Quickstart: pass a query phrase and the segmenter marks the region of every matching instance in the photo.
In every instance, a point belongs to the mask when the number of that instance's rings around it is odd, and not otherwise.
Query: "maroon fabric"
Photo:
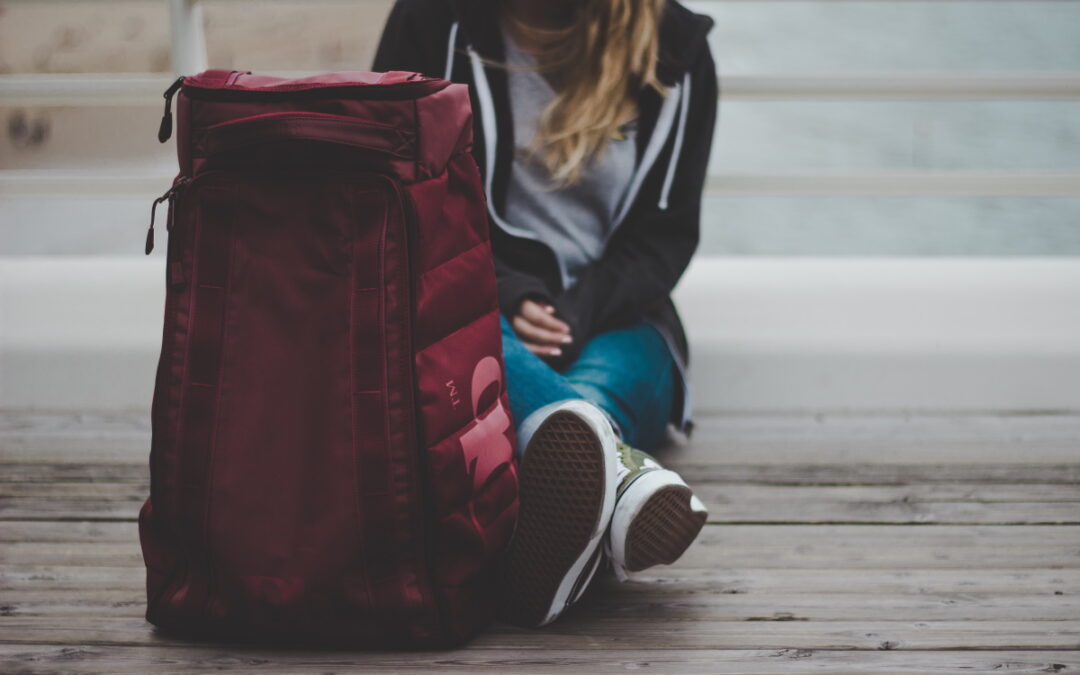
[[[151,412],[150,493],[139,514],[139,532],[147,574],[147,620],[163,628],[204,636],[384,647],[424,647],[460,643],[491,620],[496,606],[494,565],[513,528],[517,507],[517,485],[486,211],[479,173],[471,153],[471,114],[466,87],[410,73],[346,72],[289,80],[229,71],[208,71],[183,80],[177,99],[178,175],[170,198],[163,340]]]

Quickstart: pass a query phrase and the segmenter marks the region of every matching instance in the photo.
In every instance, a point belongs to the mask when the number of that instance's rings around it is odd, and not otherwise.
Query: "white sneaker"
[[[665,469],[651,456],[620,441],[616,443],[619,459],[619,485],[617,492],[616,505],[606,543],[607,551],[616,575],[622,581],[628,580],[629,572],[640,571],[657,564],[670,564],[679,558],[696,538],[708,518],[706,507],[676,472]]]
[[[548,624],[579,598],[594,575],[602,559],[602,543],[613,514],[618,477],[616,439],[609,420],[597,406],[585,400],[575,399],[550,404],[532,413],[517,429],[519,447],[524,448],[519,473],[519,509],[516,523],[502,569],[502,618],[513,624],[534,627]]]

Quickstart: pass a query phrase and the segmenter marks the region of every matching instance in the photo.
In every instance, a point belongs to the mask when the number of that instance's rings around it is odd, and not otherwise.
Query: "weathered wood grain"
[[[1080,524],[1080,485],[1042,484],[969,485],[965,484],[925,484],[901,486],[816,486],[726,485],[704,483],[693,486],[710,511],[710,523],[775,523],[1056,524]],[[0,483],[0,520],[34,519],[95,520],[135,519],[150,490],[147,483],[92,482],[76,484],[64,482],[44,483]]]
[[[924,568],[1080,568],[1080,526],[976,526],[802,525],[709,525],[675,566],[682,568],[798,568],[873,569],[904,567]],[[51,565],[87,564],[109,566],[142,565],[136,523],[124,522],[0,521],[0,563]]]
[[[958,484],[890,486],[788,486],[703,484],[694,488],[710,510],[709,521],[716,523],[867,523],[1034,524],[1045,523],[1080,524],[1080,485],[997,485],[977,486]]]
[[[714,485],[704,482],[699,490],[701,494],[716,502],[729,503],[754,502],[847,503],[888,502],[898,501],[916,503],[963,502],[987,503],[1064,502],[1080,504],[1080,485],[1048,484],[995,484],[951,483],[911,484],[900,486],[854,486]],[[101,499],[141,501],[148,494],[149,482],[145,479],[135,482],[93,480],[76,483],[55,481],[11,482],[0,483],[0,497],[86,500]]]
[[[293,649],[202,641],[158,632],[145,619],[145,575],[135,518],[148,493],[149,426],[145,412],[116,415],[0,414],[0,672],[190,673],[210,670],[295,673],[352,671],[587,672],[841,673],[1080,672],[1080,416],[736,416],[703,420],[690,444],[673,444],[658,454],[663,462],[683,473],[710,507],[710,523],[692,548],[674,565],[647,569],[623,584],[604,574],[568,614],[541,631],[496,624],[463,650],[415,654]]]
[[[761,485],[901,485],[927,483],[1005,484],[1080,485],[1080,463],[1030,464],[1019,461],[1013,464],[890,464],[879,458],[872,464],[816,464],[811,462],[786,464],[731,464],[664,458],[665,465],[680,472],[696,485],[707,483]],[[43,482],[71,483],[90,482],[125,482],[148,486],[149,477],[148,458],[132,461],[105,463],[87,461],[77,457],[47,461],[0,461],[0,484]]]
[[[913,568],[891,569],[780,569],[689,569],[667,566],[659,566],[633,574],[629,585],[650,588],[659,593],[674,592],[726,595],[766,595],[788,597],[823,594],[835,597],[852,594],[863,595],[925,596],[930,595],[990,596],[1008,599],[1022,596],[1055,595],[1080,597],[1080,569],[921,569]],[[11,592],[35,590],[68,594],[88,588],[112,591],[142,591],[145,583],[145,573],[142,567],[121,566],[6,564],[0,566],[0,589],[6,599]]]
[[[662,586],[640,583],[620,584],[613,580],[599,581],[579,612],[583,617],[632,619],[657,613],[670,620],[756,621],[972,621],[1075,621],[1080,614],[1080,596],[1042,592],[1006,596],[966,593],[908,595],[902,594],[854,594],[752,595],[736,594],[718,598],[720,594],[687,584]],[[8,590],[3,592],[0,615],[26,617],[56,617],[59,621],[74,616],[97,617],[143,617],[146,607],[145,589],[133,583],[130,588],[121,590],[107,588]]]
[[[821,567],[830,566],[839,569],[914,567],[976,569],[983,567],[1072,568],[1080,566],[1080,526],[947,526],[811,525],[709,525],[676,565],[683,568],[750,567],[766,568]]]
[[[1044,415],[978,415],[956,416],[934,415],[893,416],[855,415],[756,415],[702,417],[689,443],[675,442],[656,454],[664,461],[686,465],[719,463],[731,465],[836,464],[951,465],[1068,465],[1080,462],[1080,414],[1052,414]],[[0,461],[28,461],[118,463],[135,464],[148,461],[150,441],[147,413],[140,411],[121,415],[33,415],[9,420],[0,432]]]
[[[640,649],[775,649],[788,648],[844,650],[1017,649],[1073,649],[1080,646],[1080,621],[912,621],[718,621],[707,618],[667,616],[654,610],[648,622],[635,617],[589,614],[574,608],[540,633],[498,623],[474,640],[475,646],[509,645],[512,641],[542,636],[544,648],[603,650]],[[143,617],[101,617],[69,616],[59,623],[55,617],[0,616],[0,643],[25,642],[61,644],[160,644],[151,626]]]
[[[431,672],[563,674],[569,672],[605,673],[646,672],[671,674],[762,675],[829,673],[860,675],[948,675],[1003,672],[1035,675],[1080,673],[1080,655],[1073,651],[943,651],[921,652],[882,650],[873,652],[798,649],[754,650],[709,649],[687,650],[634,648],[602,651],[581,648],[555,649],[545,647],[543,633],[523,636],[513,644],[502,648],[472,646],[463,650],[414,653],[367,653],[356,650],[289,650],[220,645],[187,647],[168,644],[144,646],[20,644],[0,646],[0,669],[10,672],[41,673],[68,672],[129,674],[133,675],[204,672],[252,672],[291,675],[323,674],[338,672],[406,673]]]

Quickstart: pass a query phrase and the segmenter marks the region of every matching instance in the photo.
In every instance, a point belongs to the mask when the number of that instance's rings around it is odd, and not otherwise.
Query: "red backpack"
[[[479,172],[471,153],[472,123],[467,86],[405,72],[339,72],[292,80],[210,69],[178,80],[166,91],[160,141],[171,135],[171,97],[177,93],[179,176],[159,202],[168,200],[165,323],[151,412],[150,493],[139,513],[139,533],[146,570],[147,620],[158,626],[201,636],[361,646],[427,647],[461,643],[492,619],[496,605],[494,565],[512,531],[517,509],[517,484],[486,210]],[[153,247],[153,217],[146,252]]]

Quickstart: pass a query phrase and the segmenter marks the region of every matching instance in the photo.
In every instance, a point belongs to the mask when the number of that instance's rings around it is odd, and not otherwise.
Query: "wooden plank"
[[[55,566],[3,564],[0,568],[0,590],[3,594],[0,598],[7,598],[9,592],[27,589],[53,589],[63,592],[93,588],[108,590],[145,589],[145,570],[126,566],[101,566],[85,564],[79,564],[68,566]],[[1063,579],[1062,583],[1067,584],[1072,583]]]
[[[875,525],[709,525],[676,565],[681,568],[802,568],[875,569],[909,567],[922,568],[1080,568],[1080,526],[962,526],[940,525],[919,527]],[[0,523],[0,541],[6,542],[0,552],[0,563],[51,565],[85,564],[106,566],[143,565],[134,523],[19,521]]]
[[[723,498],[723,503],[785,501],[805,504],[816,503],[857,503],[876,502],[937,503],[961,502],[966,503],[1033,503],[1064,502],[1080,504],[1080,485],[1028,484],[999,484],[938,483],[934,484],[912,484],[901,486],[786,486],[732,485],[709,486],[705,488],[707,494]],[[4,488],[0,488],[0,494],[5,494]]]
[[[640,616],[612,617],[571,610],[545,628],[544,643],[546,647],[614,650],[630,648],[699,649],[717,648],[762,649],[908,650],[993,649],[1075,649],[1080,643],[1080,621],[1056,621],[1034,622],[1010,621],[953,622],[945,621],[715,621],[700,618],[680,619],[658,611],[645,623]],[[522,629],[497,623],[489,633],[476,639],[477,646],[489,645],[503,635],[518,636]]]
[[[659,453],[668,467],[679,471],[696,485],[706,483],[784,485],[892,485],[944,483],[1073,485],[1080,484],[1080,462],[1069,464],[890,464],[881,462],[870,464],[744,464],[704,463]],[[104,463],[86,461],[76,454],[56,461],[40,459],[0,462],[0,484],[107,482],[132,483],[148,486],[149,478],[148,461]]]
[[[923,449],[919,454],[929,454],[933,447],[962,447],[976,452],[980,443],[988,448],[1015,447],[1030,443],[1039,446],[1068,447],[1080,437],[1080,415],[1074,412],[1045,414],[929,414],[923,413],[901,414],[890,413],[874,414],[715,414],[699,416],[691,439],[733,448],[758,446],[771,447],[785,445],[795,449],[825,445],[832,446],[839,452],[851,450],[872,456],[867,445],[906,445]],[[973,458],[980,461],[1014,461],[1009,458],[976,453]],[[1071,446],[1072,452],[1063,457],[1076,459],[1076,446]]]
[[[149,478],[145,477],[137,481],[90,481],[74,483],[65,481],[48,481],[8,482],[0,483],[0,499],[43,499],[68,500],[81,502],[90,501],[142,501],[149,493]],[[1052,486],[1061,489],[1068,490],[1069,486]]]
[[[1012,524],[1039,523],[1080,524],[1080,486],[1012,485],[1008,486],[932,485],[898,486],[780,486],[702,484],[694,489],[710,510],[709,521],[716,523],[882,523]]]
[[[130,463],[105,464],[81,461],[71,462],[50,462],[32,459],[27,461],[10,461],[0,462],[0,485],[25,485],[33,483],[60,483],[74,485],[99,482],[106,483],[133,483],[149,486],[149,460]]]
[[[962,464],[967,465],[1067,465],[1075,462],[1077,441],[1011,442],[958,441],[954,442],[864,442],[860,443],[824,441],[789,445],[783,442],[737,443],[728,440],[696,439],[685,446],[672,445],[655,453],[662,462],[675,465],[698,464],[871,464],[887,462],[891,464],[940,465]],[[102,440],[73,438],[41,441],[25,444],[8,444],[0,447],[0,462],[44,461],[60,463],[85,462],[112,464],[149,462],[149,441]]]
[[[1005,596],[1080,595],[1080,568],[1047,570],[1035,569],[846,569],[690,569],[667,566],[659,566],[633,574],[628,586],[654,587],[657,592],[694,593],[722,596],[744,595],[789,596],[824,594],[834,597],[846,595],[874,595]],[[122,566],[7,564],[0,566],[0,588],[5,599],[19,592],[50,592],[67,593],[91,588],[103,591],[142,592],[145,587],[145,570],[139,567]]]
[[[581,638],[590,649],[560,649],[545,647],[542,630],[504,647],[473,647],[450,651],[404,652],[364,652],[360,650],[269,649],[231,645],[184,646],[166,643],[143,646],[20,644],[0,645],[0,670],[11,672],[115,673],[140,675],[203,672],[253,672],[289,675],[324,674],[328,672],[415,673],[438,672],[563,674],[567,672],[614,673],[637,671],[668,673],[767,675],[817,673],[895,675],[917,673],[932,675],[991,672],[1072,675],[1080,672],[1080,656],[1074,651],[891,651],[857,652],[799,649],[741,650],[712,648],[697,650],[651,650],[634,647],[598,652],[590,647],[600,642],[599,636]]]
[[[847,550],[848,544],[857,548],[872,546],[909,549],[916,545],[961,550],[993,546],[1044,547],[1062,552],[1072,552],[1080,564],[1080,542],[1080,526],[1062,525],[999,526],[995,525],[931,525],[916,527],[902,525],[736,525],[707,525],[695,545],[716,548],[730,548],[735,545],[746,551],[785,549],[796,546],[805,551],[809,546],[818,545],[821,551]],[[32,520],[0,521],[0,542],[27,545],[39,543],[138,544],[138,525],[132,521],[115,522]],[[735,551],[727,550],[723,555],[735,555]]]
[[[134,521],[148,494],[133,494],[114,499],[27,497],[0,497],[0,520],[113,520]]]
[[[585,615],[597,617],[647,617],[664,620],[773,621],[931,621],[1048,621],[1077,620],[1080,615],[1080,599],[1074,595],[1059,595],[1034,589],[1023,595],[1002,595],[967,593],[922,594],[858,593],[823,593],[809,586],[803,594],[720,594],[709,592],[698,583],[686,582],[662,585],[639,582],[620,583],[612,577],[604,577],[588,590],[590,595],[580,611]]]
[[[149,433],[150,427],[149,409],[139,411],[57,411],[7,410],[0,414],[0,439],[55,435],[97,436],[98,437]]]
[[[790,414],[766,413],[701,414],[697,420],[693,435],[695,439],[708,435],[742,441],[779,441],[806,442],[808,428],[818,437],[836,440],[880,440],[893,438],[936,440],[971,438],[998,441],[1005,439],[1037,441],[1075,439],[1080,432],[1080,414],[1052,412],[1042,413],[916,413],[903,414],[842,413]],[[149,402],[146,409],[123,411],[59,411],[7,410],[0,414],[0,445],[6,439],[66,436],[95,437],[102,438],[143,434],[148,439],[150,427]]]
[[[216,669],[298,673],[348,669],[397,672],[423,669],[516,672],[655,670],[661,672],[1080,672],[1080,470],[1080,416],[851,417],[743,416],[704,421],[692,442],[657,454],[690,478],[710,507],[712,523],[678,564],[647,569],[623,585],[604,575],[578,606],[545,630],[529,631],[497,624],[465,650],[417,655],[228,647],[161,634],[145,621],[145,576],[134,518],[148,492],[148,427],[139,415],[0,417],[0,672],[186,672]]]
[[[962,482],[974,484],[1025,483],[1075,485],[1080,482],[1080,463],[1042,464],[898,464],[894,463],[842,464],[795,463],[787,464],[725,464],[714,461],[704,462],[692,457],[672,458],[660,455],[665,466],[677,471],[696,485],[706,483],[784,485],[904,485],[914,483],[955,483]]]
[[[912,567],[917,568],[947,568],[1016,567],[1021,568],[1080,567],[1080,526],[975,526],[783,525],[716,525],[708,527],[677,563],[680,568],[751,567],[765,568],[826,567],[853,569]]]
[[[1052,594],[1071,595],[1080,594],[1080,568],[1036,569],[991,568],[965,569],[924,569],[915,567],[867,569],[803,568],[690,568],[661,565],[631,575],[633,582],[679,588],[689,587],[704,593],[731,595],[745,594],[784,595],[827,593],[833,596],[848,594],[984,594],[1007,595]]]
[[[38,521],[17,520],[0,522],[0,542],[13,543],[40,542],[126,543],[132,545],[138,545],[138,525],[134,522],[54,521],[50,520]]]
[[[1028,437],[1020,430],[1001,429],[1000,436],[989,437],[984,430],[971,429],[971,436],[942,437],[910,435],[910,431],[894,436],[887,435],[890,427],[874,430],[883,435],[879,437],[857,427],[850,430],[852,435],[837,434],[835,429],[825,431],[806,424],[800,426],[789,436],[785,434],[740,437],[740,429],[728,429],[710,417],[703,421],[705,428],[694,432],[693,438],[686,444],[672,443],[654,453],[662,462],[708,464],[849,464],[950,465],[1073,464],[1077,463],[1080,430],[1062,431],[1061,436]],[[775,422],[769,418],[765,426]]]
[[[657,454],[665,461],[683,464],[873,464],[877,463],[926,465],[1077,464],[1080,439],[1080,414],[1007,415],[834,415],[742,415],[701,417],[689,444],[674,443]],[[148,461],[150,439],[147,412],[141,411],[118,415],[4,414],[0,429],[0,461],[135,463]]]
[[[1003,621],[1065,621],[1080,618],[1080,600],[1075,596],[1047,594],[1014,595],[960,594],[806,594],[794,596],[780,595],[727,595],[710,593],[693,584],[659,586],[637,582],[621,584],[612,578],[599,579],[589,592],[591,597],[579,611],[584,615],[602,617],[652,617],[658,614],[665,620],[760,621]],[[142,617],[147,606],[144,588],[106,589],[90,587],[77,590],[37,589],[4,592],[0,612],[4,616],[49,616],[62,623],[72,616]]]
[[[973,485],[953,484],[898,486],[798,486],[719,485],[707,483],[693,486],[709,508],[711,523],[825,523],[1080,524],[1080,485]],[[135,519],[148,493],[148,486],[124,483],[90,483],[74,485],[67,483],[9,483],[0,486],[0,520],[37,519]]]
[[[71,565],[81,563],[98,566],[144,566],[140,548],[129,543],[26,542],[15,542],[5,542],[0,554],[0,563],[51,565]]]
[[[1046,484],[999,484],[935,483],[898,486],[810,486],[803,488],[795,486],[724,485],[705,488],[704,494],[722,496],[722,503],[782,501],[850,503],[896,501],[919,503],[962,502],[986,503],[1063,502],[1080,503],[1080,485]],[[149,493],[149,480],[145,479],[136,482],[99,480],[73,484],[66,482],[14,482],[0,483],[0,497],[66,499],[83,501],[93,499],[123,501],[142,501]]]
[[[1080,621],[956,621],[821,621],[717,621],[699,618],[683,619],[667,616],[658,611],[646,622],[639,616],[619,617],[586,613],[574,607],[536,636],[529,630],[497,623],[473,643],[479,647],[512,644],[534,636],[546,648],[590,651],[636,649],[765,649],[900,650],[999,649],[1073,649],[1080,645]],[[101,617],[69,616],[58,622],[55,617],[0,616],[0,643],[105,644],[149,645],[162,643],[152,630],[153,626],[141,617]]]

